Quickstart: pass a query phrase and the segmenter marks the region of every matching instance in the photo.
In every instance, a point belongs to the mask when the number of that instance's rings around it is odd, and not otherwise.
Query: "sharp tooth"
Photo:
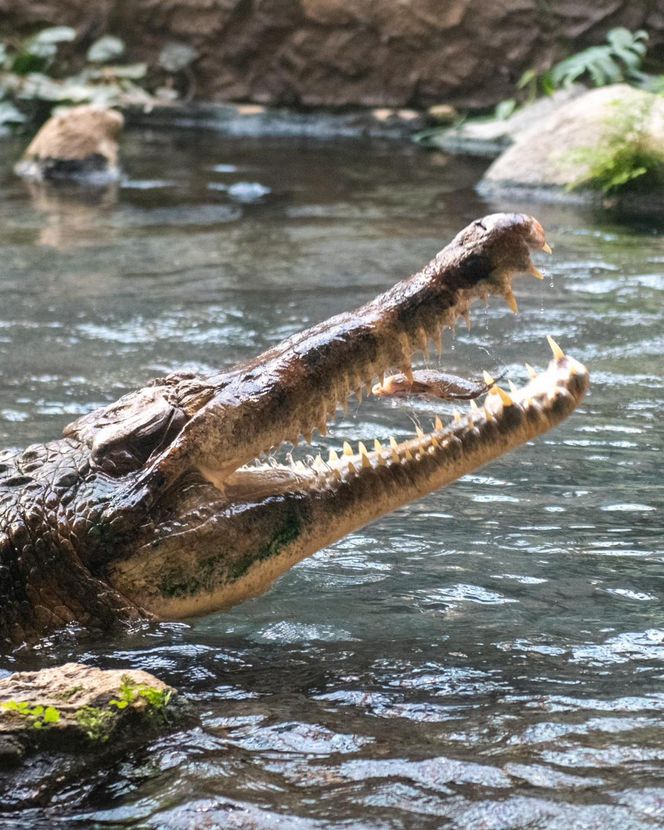
[[[421,427],[420,426],[416,426],[415,430],[417,435],[419,439],[423,439],[425,435],[425,434]]]
[[[489,387],[490,387],[495,383],[495,379],[486,371],[483,371],[483,377],[485,384]]]
[[[300,460],[298,460],[295,465],[295,469],[299,472],[303,472],[304,473],[308,472],[306,465]]]
[[[510,392],[513,396],[517,396],[518,392],[517,388],[511,380],[508,380],[509,390],[510,388]]]
[[[435,448],[439,448],[440,447],[440,443],[436,437],[435,435],[430,435],[430,439],[432,444]]]
[[[494,420],[494,416],[489,407],[485,405],[483,408],[487,422],[490,422]]]
[[[374,441],[373,445],[374,447],[374,451],[378,454],[382,453],[383,448],[381,443],[379,439],[375,438]]]
[[[364,443],[362,441],[358,442],[358,449],[361,456],[367,456],[368,452],[366,447]]]
[[[329,458],[328,463],[331,465],[337,465],[339,461],[339,457],[337,453],[334,449],[330,449],[329,454]]]
[[[475,413],[479,411],[479,410],[475,400],[471,399],[470,402],[470,408],[474,414]]]
[[[530,364],[526,363],[525,363],[525,367],[531,380],[535,380],[538,376],[536,371]]]
[[[400,458],[398,450],[398,443],[394,437],[390,437],[391,456],[394,463],[400,463]]]
[[[352,462],[349,461],[347,467],[348,471],[353,475],[357,475],[357,469]]]
[[[547,340],[552,351],[555,360],[562,360],[565,356],[564,352],[556,342],[551,336],[547,336]]]
[[[436,416],[434,423],[435,430],[438,431],[443,431],[443,424],[440,418],[441,417]]]
[[[394,450],[398,450],[398,444],[395,438],[392,435],[389,440],[391,448]]]
[[[506,406],[513,406],[514,402],[510,395],[497,384],[492,387],[492,391],[499,396],[502,402]]]
[[[462,420],[460,412],[458,410],[454,410],[453,417],[455,423],[459,424]]]
[[[444,327],[440,326],[438,329],[434,338],[436,350],[438,355],[442,357],[443,351],[443,337]]]
[[[537,279],[540,280],[544,280],[544,276],[535,265],[531,263],[531,265],[529,269],[529,273]]]
[[[518,313],[518,306],[516,298],[514,294],[511,291],[505,294],[505,299],[508,306],[515,314]]]
[[[407,461],[411,461],[413,460],[413,456],[409,448],[407,446],[404,451],[404,456]]]
[[[312,465],[315,470],[322,472],[327,470],[327,466],[319,453],[314,460]]]
[[[350,444],[346,441],[345,441],[343,445],[343,454],[346,456],[352,457],[354,454],[353,450]]]
[[[362,462],[362,467],[365,468],[370,468],[372,467],[370,459],[368,455],[369,454],[362,454],[361,458]]]
[[[406,364],[410,362],[411,350],[410,343],[407,335],[403,334],[399,337],[402,355],[405,359]]]
[[[551,246],[546,242],[544,242],[543,246],[542,244],[542,249],[545,253],[550,254],[553,252]]]
[[[398,452],[396,449],[392,448],[391,453],[391,457],[393,462],[396,463],[400,463],[400,457]]]

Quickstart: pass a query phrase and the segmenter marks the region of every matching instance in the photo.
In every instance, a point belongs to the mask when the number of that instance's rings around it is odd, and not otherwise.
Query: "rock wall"
[[[544,67],[564,54],[601,41],[612,26],[643,27],[651,33],[651,55],[664,60],[664,6],[661,0],[423,0],[93,0],[0,0],[0,30],[25,32],[41,24],[70,24],[78,29],[82,47],[105,32],[121,35],[131,46],[131,57],[153,62],[161,47],[170,40],[184,41],[196,47],[201,56],[194,66],[197,98],[214,101],[237,100],[296,106],[425,106],[446,101],[465,108],[488,107],[512,93],[515,81],[528,67]]]

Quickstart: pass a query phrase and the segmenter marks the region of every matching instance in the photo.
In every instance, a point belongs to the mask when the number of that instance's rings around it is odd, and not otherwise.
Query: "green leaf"
[[[159,57],[159,65],[168,72],[172,73],[176,73],[184,69],[199,57],[198,51],[189,44],[174,41],[166,44],[161,51]]]
[[[24,115],[9,101],[0,101],[0,126],[12,123],[21,123],[26,120]]]
[[[117,78],[135,80],[141,80],[147,75],[148,67],[146,63],[136,63],[119,66],[114,65],[106,67],[107,74]]]
[[[110,35],[105,35],[94,42],[87,51],[87,60],[94,63],[106,63],[123,55],[125,51],[125,44],[120,38]]]
[[[57,723],[61,720],[61,715],[58,709],[50,706],[45,708],[43,719],[44,723],[48,724]]]
[[[69,42],[74,40],[76,36],[76,30],[67,26],[55,26],[42,30],[29,41],[30,44],[57,44],[63,42]]]
[[[516,108],[517,104],[516,99],[508,99],[500,102],[496,105],[494,113],[495,118],[499,120],[505,120],[510,117]]]

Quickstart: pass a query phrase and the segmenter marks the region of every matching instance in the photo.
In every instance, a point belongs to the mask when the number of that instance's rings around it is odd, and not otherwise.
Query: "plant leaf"
[[[87,60],[94,63],[106,63],[123,55],[125,51],[125,44],[120,38],[110,35],[105,35],[94,42],[87,51]]]

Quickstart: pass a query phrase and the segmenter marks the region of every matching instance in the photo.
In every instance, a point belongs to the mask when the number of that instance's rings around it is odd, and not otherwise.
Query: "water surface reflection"
[[[543,828],[650,828],[664,825],[662,707],[664,616],[662,609],[662,459],[664,236],[647,226],[619,226],[576,208],[483,203],[471,190],[481,167],[390,144],[240,141],[206,133],[145,131],[128,136],[125,154],[129,179],[112,201],[72,208],[63,197],[33,198],[5,167],[0,212],[4,302],[0,310],[0,437],[6,446],[52,438],[67,421],[167,370],[226,367],[313,322],[363,302],[424,263],[467,221],[498,208],[536,211],[556,248],[543,284],[525,280],[517,289],[521,311],[517,318],[496,302],[475,312],[472,332],[460,330],[446,341],[445,370],[477,376],[481,369],[506,370],[516,382],[526,378],[523,360],[542,365],[548,359],[545,335],[551,333],[592,369],[593,388],[581,411],[555,432],[417,504],[410,505],[294,568],[271,592],[226,614],[146,628],[115,642],[46,645],[38,656],[3,659],[2,668],[75,659],[107,666],[134,666],[155,672],[193,698],[202,726],[156,741],[103,775],[59,794],[53,806],[0,819],[0,826],[188,828]],[[432,405],[370,402],[337,423],[333,441],[405,435],[435,413]]]

